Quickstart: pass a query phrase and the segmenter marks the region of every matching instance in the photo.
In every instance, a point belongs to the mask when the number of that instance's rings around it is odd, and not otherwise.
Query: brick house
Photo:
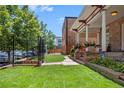
[[[63,54],[69,54],[70,52],[71,47],[75,45],[75,38],[76,34],[75,36],[76,33],[72,30],[70,30],[71,27],[77,18],[78,17],[65,17],[62,30],[62,44]]]
[[[82,11],[80,15],[75,21],[71,28],[72,30],[75,29],[77,30],[77,34],[79,34],[79,32],[84,32],[86,37],[85,36],[85,40],[89,41],[89,33],[94,31],[93,30],[93,29],[97,29],[96,39],[96,43],[101,45],[101,48],[103,52],[108,52],[107,49],[110,44],[111,46],[111,51],[114,52],[116,51],[116,53],[122,51],[124,51],[124,15],[123,8],[124,10],[124,5],[105,5],[107,6],[99,5],[87,5],[83,11]]]

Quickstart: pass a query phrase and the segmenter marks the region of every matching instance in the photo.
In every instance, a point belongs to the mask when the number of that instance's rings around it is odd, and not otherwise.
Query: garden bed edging
[[[69,56],[69,58],[70,58],[78,63],[82,64],[88,67],[89,68],[90,68],[95,71],[103,75],[108,78],[121,85],[124,86],[124,73],[118,72],[115,71],[106,67],[105,67],[95,64],[87,62],[83,63],[85,62],[78,60],[73,57]]]

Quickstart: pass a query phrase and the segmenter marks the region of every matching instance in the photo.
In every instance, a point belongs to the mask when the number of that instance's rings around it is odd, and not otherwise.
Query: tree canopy
[[[42,34],[40,30],[41,28],[40,24],[37,19],[34,15],[34,13],[30,11],[29,10],[28,6],[24,6],[21,8],[18,6],[14,6],[11,5],[7,6],[0,6],[0,44],[1,50],[3,50],[7,51],[11,50],[12,44],[12,35],[14,35],[15,44],[15,48],[17,49],[21,49],[22,50],[26,49],[27,42],[29,46],[29,49],[37,45],[37,42],[36,41],[39,35],[40,36]]]
[[[48,49],[53,49],[55,46],[54,41],[55,43],[55,36],[52,31],[47,29],[47,24],[43,24],[43,22],[41,22],[41,26],[42,36],[44,39]]]
[[[29,7],[25,5],[25,6],[20,7],[16,5],[4,5],[0,6],[0,50],[5,51],[11,51],[12,49],[12,36],[14,36],[15,44],[15,49],[22,50],[28,50],[33,48],[37,46],[37,41],[39,36],[41,36],[44,38],[46,45],[47,43],[48,48],[54,48],[54,40],[55,36],[54,36],[53,32],[47,29],[47,25],[42,22],[40,22],[34,14],[34,12],[29,10]]]

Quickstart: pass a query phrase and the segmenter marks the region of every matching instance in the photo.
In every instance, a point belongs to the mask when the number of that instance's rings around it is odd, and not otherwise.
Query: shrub
[[[102,64],[102,58],[101,57],[97,57],[97,58],[92,60],[91,62],[96,64],[100,64],[98,65]]]
[[[117,65],[116,61],[112,60],[114,59],[109,58],[105,58],[105,60],[104,58],[102,64],[103,62],[103,66],[110,68],[112,68],[112,67]]]
[[[91,61],[92,63],[100,65],[114,70],[120,72],[124,73],[124,64],[117,62],[114,60],[110,58],[106,58],[108,57],[104,58],[99,57]]]
[[[15,61],[15,64],[22,64],[22,61]]]
[[[74,48],[71,48],[70,54],[73,58],[74,56],[74,54],[76,49],[73,47]]]
[[[81,44],[77,44],[71,48],[70,53],[70,54],[73,58],[76,50],[77,49],[79,49],[83,46]]]
[[[124,73],[124,64],[118,64],[118,67],[116,68],[114,68],[114,70],[120,72]]]
[[[120,70],[123,74],[124,72],[124,64],[122,65],[121,66]]]

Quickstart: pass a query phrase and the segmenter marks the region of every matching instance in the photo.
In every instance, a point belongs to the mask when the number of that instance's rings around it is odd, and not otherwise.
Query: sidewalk
[[[79,64],[72,60],[67,56],[63,57],[66,59],[62,62],[58,62],[46,63],[41,64],[43,65],[79,65]]]
[[[9,68],[7,67],[12,67],[12,65],[10,64],[5,66],[0,67],[0,69]]]

